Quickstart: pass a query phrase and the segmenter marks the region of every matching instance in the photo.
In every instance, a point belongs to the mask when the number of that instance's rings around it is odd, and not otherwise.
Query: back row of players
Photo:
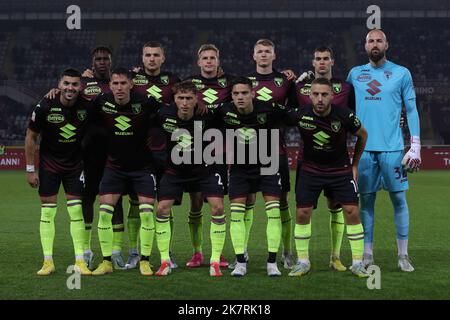
[[[354,103],[352,86],[332,77],[333,54],[330,48],[320,47],[314,51],[315,78],[328,79],[332,82],[307,79],[294,83],[285,74],[274,71],[272,65],[275,58],[274,43],[264,38],[255,44],[254,55],[257,71],[246,78],[235,78],[219,70],[219,49],[209,44],[201,46],[198,52],[198,64],[202,73],[180,83],[177,77],[160,69],[165,59],[163,49],[159,43],[151,42],[143,46],[143,69],[130,73],[120,68],[111,73],[111,51],[103,46],[93,50],[92,77],[84,77],[79,81],[76,71],[68,69],[62,76],[59,85],[60,92],[55,97],[42,100],[33,112],[26,140],[28,180],[33,187],[38,185],[42,203],[41,226],[41,240],[44,252],[44,264],[38,275],[46,275],[55,271],[52,257],[57,194],[61,180],[66,191],[76,258],[76,266],[82,274],[91,274],[93,257],[90,241],[94,202],[100,186],[100,211],[98,233],[104,260],[92,274],[99,275],[112,272],[112,264],[117,268],[134,268],[139,264],[142,275],[153,275],[149,262],[155,230],[157,243],[161,254],[161,266],[156,275],[167,275],[176,266],[170,250],[173,228],[171,205],[180,201],[183,191],[191,194],[189,225],[194,253],[187,267],[199,267],[203,261],[202,244],[202,203],[205,196],[211,207],[211,240],[212,248],[210,271],[211,276],[222,276],[220,268],[229,265],[221,254],[225,238],[225,220],[223,201],[226,186],[230,185],[231,215],[230,232],[236,255],[232,276],[246,275],[247,247],[252,222],[256,191],[262,191],[266,202],[268,250],[267,271],[269,276],[281,275],[277,267],[276,256],[279,246],[283,241],[283,261],[286,269],[294,266],[291,250],[292,225],[287,200],[289,188],[289,173],[284,145],[280,143],[280,170],[276,175],[260,176],[261,165],[232,165],[228,176],[226,166],[175,165],[168,156],[173,148],[181,148],[180,152],[195,154],[191,136],[182,136],[174,143],[169,136],[180,127],[194,133],[194,120],[202,121],[204,127],[233,128],[241,132],[241,143],[251,144],[252,136],[247,129],[278,128],[281,122],[299,127],[304,141],[305,160],[299,174],[301,183],[297,183],[297,224],[295,230],[298,261],[290,275],[303,275],[309,271],[308,244],[311,231],[298,226],[309,225],[310,214],[323,186],[328,197],[331,215],[332,247],[330,266],[339,271],[346,271],[339,258],[344,226],[342,204],[347,217],[347,228],[354,258],[352,272],[359,276],[367,275],[361,260],[363,252],[363,230],[359,220],[356,190],[345,146],[347,131],[359,136],[353,161],[354,169],[364,148],[365,132],[352,112],[346,109]],[[128,225],[130,256],[126,265],[121,255],[124,228],[121,195],[131,193]],[[34,172],[33,155],[39,133],[41,137],[39,181]],[[158,188],[158,206],[155,220],[153,216],[156,185]],[[283,106],[306,106],[312,103],[314,107],[295,110]],[[138,254],[138,234],[140,238],[141,255]],[[334,104],[344,108],[330,107],[331,96]],[[91,103],[77,97],[79,92]],[[85,187],[79,182],[85,178]]]

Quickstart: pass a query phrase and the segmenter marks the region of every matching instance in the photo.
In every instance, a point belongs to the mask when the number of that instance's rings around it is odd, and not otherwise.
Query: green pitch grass
[[[379,193],[376,205],[375,244],[375,263],[381,267],[381,290],[368,290],[365,279],[358,279],[349,272],[339,273],[328,270],[329,246],[330,236],[328,226],[329,214],[322,199],[313,216],[312,237],[310,244],[312,272],[304,278],[289,278],[288,271],[281,268],[283,276],[278,278],[269,278],[266,274],[266,248],[265,231],[266,219],[260,195],[255,210],[255,218],[249,245],[250,262],[247,276],[243,278],[232,278],[228,269],[221,278],[210,278],[208,265],[195,269],[187,269],[184,264],[191,256],[190,240],[187,223],[187,204],[186,197],[182,207],[175,207],[175,228],[174,251],[176,260],[180,266],[169,277],[142,277],[137,270],[120,271],[101,277],[82,277],[80,290],[69,290],[66,285],[67,277],[66,268],[73,263],[73,246],[70,238],[68,217],[62,195],[59,199],[60,208],[56,217],[56,234],[54,256],[57,272],[49,277],[39,277],[34,274],[41,267],[42,257],[39,233],[40,205],[37,192],[27,186],[24,172],[0,172],[0,212],[1,216],[0,231],[0,299],[203,299],[293,299],[449,299],[448,281],[450,277],[449,216],[449,198],[450,172],[429,171],[410,175],[411,190],[407,194],[410,211],[410,253],[416,271],[410,274],[400,272],[397,268],[395,232],[392,209],[386,192]],[[206,261],[209,261],[210,250],[209,239],[209,218],[205,207],[204,214],[204,250]],[[342,250],[342,259],[347,266],[352,262],[348,240],[344,238]],[[100,249],[95,228],[92,241],[97,265],[100,261]],[[234,258],[230,237],[228,233],[224,253],[231,262]],[[155,242],[151,261],[156,270],[159,265],[159,256]],[[295,202],[293,192],[290,196],[291,211],[295,213]],[[124,253],[129,249],[125,240]]]

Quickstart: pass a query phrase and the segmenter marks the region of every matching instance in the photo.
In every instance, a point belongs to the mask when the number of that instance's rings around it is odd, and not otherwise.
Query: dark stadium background
[[[134,1],[0,0],[0,215],[3,221],[0,225],[0,287],[0,299],[219,299],[224,298],[251,299],[450,299],[448,287],[450,257],[448,246],[448,192],[450,161],[450,6],[449,1],[427,0],[388,1],[366,0],[309,0],[305,1],[271,0],[248,1],[244,0],[191,1],[171,0]],[[114,273],[109,279],[86,279],[86,291],[70,292],[65,286],[65,268],[72,260],[72,250],[68,230],[67,213],[62,208],[57,217],[57,235],[55,246],[58,274],[46,282],[34,275],[41,261],[38,225],[39,201],[35,191],[27,186],[23,171],[1,170],[24,168],[23,149],[25,133],[32,106],[51,88],[56,87],[58,74],[69,65],[84,71],[91,64],[90,50],[97,45],[109,45],[113,50],[113,66],[140,66],[142,44],[152,40],[161,42],[166,48],[166,61],[163,68],[183,78],[199,72],[196,63],[196,51],[202,43],[212,43],[218,46],[223,69],[233,74],[245,74],[255,69],[252,57],[254,43],[262,37],[275,41],[277,58],[274,65],[279,70],[290,68],[298,74],[311,69],[311,52],[319,45],[331,46],[335,54],[334,76],[345,79],[350,68],[368,62],[363,46],[366,33],[367,7],[374,4],[381,8],[381,27],[386,32],[390,46],[387,58],[411,70],[417,94],[417,105],[421,122],[422,158],[426,167],[445,171],[423,171],[411,177],[411,189],[408,194],[411,210],[411,252],[418,270],[412,275],[399,275],[394,265],[395,245],[392,210],[385,192],[377,200],[377,210],[381,211],[376,233],[380,254],[379,262],[387,266],[382,290],[378,292],[367,290],[365,284],[327,271],[324,262],[328,253],[328,215],[318,213],[315,227],[317,238],[312,250],[320,259],[312,276],[299,285],[284,275],[279,282],[269,281],[261,270],[252,270],[247,282],[225,281],[229,274],[212,285],[205,268],[197,272],[181,270],[167,279],[152,284],[135,274]],[[182,215],[177,220],[177,257],[182,264],[191,251],[181,237],[187,237],[186,217]],[[68,5],[78,5],[81,9],[81,30],[68,30],[66,25]],[[265,239],[254,236],[254,261],[262,265],[264,258],[256,255],[257,249],[264,253]],[[264,234],[266,220],[258,216],[254,232]],[[298,142],[298,135],[292,131],[287,142],[294,148]],[[232,252],[229,236],[224,253],[231,258]],[[348,263],[348,242],[344,239],[343,250]],[[123,287],[132,288],[124,296],[116,295]],[[407,125],[403,128],[406,142],[409,136]],[[322,202],[317,210],[326,213]],[[93,243],[99,244],[94,234]],[[291,210],[295,207],[291,198]]]

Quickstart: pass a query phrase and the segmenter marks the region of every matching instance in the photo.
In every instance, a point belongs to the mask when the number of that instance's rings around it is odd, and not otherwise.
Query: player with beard
[[[392,62],[387,59],[385,54],[389,47],[386,36],[382,30],[375,29],[369,32],[366,37],[365,47],[370,63],[352,68],[346,80],[354,86],[356,99],[356,113],[367,130],[369,137],[359,165],[359,174],[358,184],[361,195],[361,215],[365,233],[364,254],[364,264],[368,266],[374,263],[373,256],[374,205],[377,191],[382,187],[388,191],[394,210],[394,218],[397,232],[398,266],[402,271],[411,272],[415,270],[408,256],[409,213],[405,192],[408,188],[407,170],[412,172],[418,169],[421,163],[420,151],[421,147],[419,118],[416,105],[416,98],[411,74],[408,69]],[[411,146],[405,155],[402,131],[399,125],[403,105],[405,106],[411,139]]]
[[[99,187],[106,160],[106,145],[104,142],[106,138],[106,133],[102,127],[93,125],[89,125],[82,141],[85,182],[85,187],[83,193],[83,214],[85,225],[84,250],[84,258],[89,268],[93,269],[93,263],[94,255],[91,249],[91,242],[92,226],[94,215],[94,204],[99,191]],[[112,60],[112,53],[111,49],[105,46],[98,46],[92,50],[92,62],[91,69],[85,71],[81,80],[81,95],[88,100],[92,100],[102,93],[111,93],[109,85]],[[113,249],[112,260],[113,264],[116,269],[125,269],[125,264],[121,252],[123,243],[124,225],[122,198],[120,198],[115,208],[112,222],[114,235],[113,240]],[[60,91],[57,89],[53,89],[45,96],[52,98]]]
[[[305,73],[308,75],[296,83],[296,93],[299,107],[305,107],[312,104],[310,96],[311,90],[311,84],[314,79],[321,78],[329,79],[332,84],[333,93],[332,104],[339,107],[345,107],[354,110],[354,91],[352,85],[333,76],[332,69],[335,61],[333,56],[333,52],[331,48],[324,46],[320,46],[314,50],[312,64],[314,68],[314,73]],[[331,248],[330,263],[330,267],[339,271],[345,271],[346,267],[342,263],[340,259],[340,251],[345,227],[344,222],[344,214],[341,206],[333,201],[332,196],[326,188],[323,193],[327,198],[327,202],[330,214]],[[299,150],[297,168],[297,174],[301,165],[301,161],[303,153],[302,142]]]
[[[333,97],[331,81],[324,78],[317,78],[312,82],[310,97],[313,104],[290,112],[288,120],[297,125],[302,135],[304,157],[297,176],[296,191],[297,213],[295,229],[295,239],[298,261],[288,276],[303,276],[309,273],[311,266],[309,255],[309,243],[311,236],[311,215],[322,190],[327,189],[331,192],[334,200],[342,206],[347,224],[347,233],[351,248],[353,261],[351,269],[352,273],[359,277],[365,277],[369,276],[362,263],[364,242],[364,231],[359,217],[358,202],[358,195],[356,184],[358,173],[358,165],[367,137],[367,133],[353,111],[343,106],[338,107],[331,104]],[[351,164],[348,154],[346,141],[348,133],[357,136],[354,154]]]
[[[49,275],[55,271],[53,259],[53,245],[55,234],[55,218],[57,210],[57,195],[62,182],[67,201],[67,208],[70,218],[70,232],[73,242],[75,253],[75,269],[83,275],[91,274],[83,258],[84,232],[85,228],[82,210],[82,198],[84,183],[83,165],[81,147],[82,138],[86,131],[88,120],[88,101],[79,96],[81,85],[81,73],[74,69],[65,69],[61,75],[58,86],[60,92],[53,98],[44,98],[36,106],[31,117],[25,140],[27,180],[31,187],[35,188],[39,187],[39,194],[41,202],[40,236],[44,257],[43,267],[36,273],[41,276]],[[39,176],[36,175],[34,164],[35,153],[39,136],[41,140],[39,151]]]

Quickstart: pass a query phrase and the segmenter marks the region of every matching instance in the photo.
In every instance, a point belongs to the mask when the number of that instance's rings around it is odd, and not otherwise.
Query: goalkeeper
[[[408,188],[407,171],[412,172],[417,170],[421,164],[420,151],[420,131],[419,118],[416,106],[416,98],[411,75],[408,69],[387,60],[385,54],[388,48],[388,44],[385,33],[380,30],[372,30],[366,35],[365,49],[370,60],[368,64],[354,67],[348,75],[347,81],[354,86],[356,99],[356,114],[367,130],[369,137],[359,164],[359,177],[358,182],[361,205],[361,216],[365,235],[363,264],[368,266],[374,263],[373,252],[374,205],[377,191],[382,187],[389,191],[390,198],[394,209],[394,217],[397,234],[398,258],[398,266],[402,271],[409,272],[415,271],[408,256],[409,214],[405,192]],[[402,132],[399,123],[403,103],[405,107],[411,136],[411,147],[405,156]]]

